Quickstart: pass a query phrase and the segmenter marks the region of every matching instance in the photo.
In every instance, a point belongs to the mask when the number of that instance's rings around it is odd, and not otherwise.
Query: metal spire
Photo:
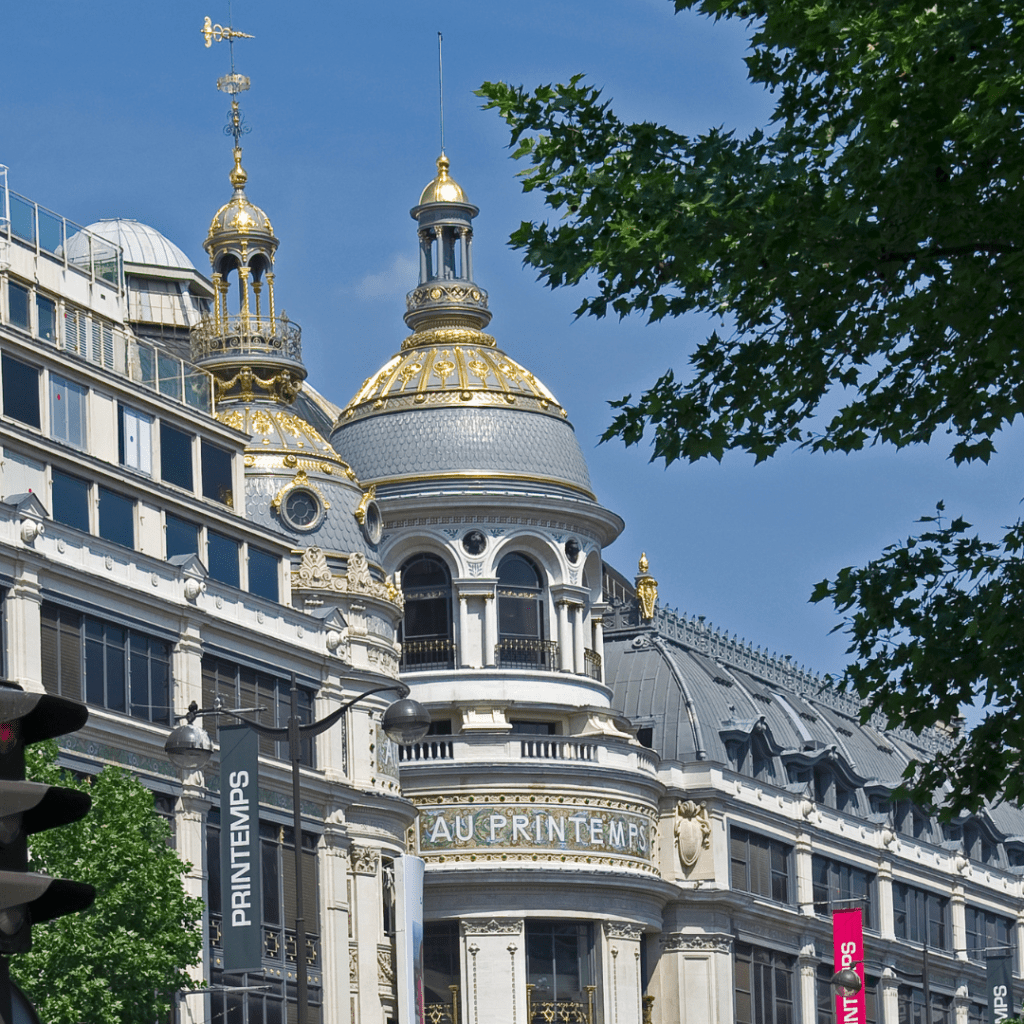
[[[228,116],[228,123],[224,129],[224,133],[233,137],[235,148],[239,148],[241,136],[251,131],[240,112],[236,94],[250,89],[250,79],[246,76],[236,73],[233,48],[234,39],[253,39],[252,35],[233,29],[230,25],[226,27],[211,23],[211,18],[206,16],[202,30],[206,48],[210,48],[213,42],[228,41],[230,54],[230,73],[217,79],[217,89],[232,96],[232,106]],[[231,19],[230,2],[229,3],[229,24]]]
[[[443,77],[442,46],[443,38],[442,33],[438,30],[438,56],[439,78],[439,103],[441,152],[443,155],[445,151],[444,144],[444,124],[443,101]]]

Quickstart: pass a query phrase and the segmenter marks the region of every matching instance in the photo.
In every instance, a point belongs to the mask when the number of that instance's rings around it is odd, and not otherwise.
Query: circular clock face
[[[287,523],[295,528],[308,530],[314,527],[319,520],[321,512],[321,505],[316,495],[306,490],[298,489],[292,491],[287,497],[284,504],[284,517]]]

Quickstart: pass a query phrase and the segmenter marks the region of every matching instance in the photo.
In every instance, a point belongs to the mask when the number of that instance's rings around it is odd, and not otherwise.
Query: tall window
[[[167,642],[118,624],[111,623],[44,601],[41,611],[41,651],[44,688],[49,692],[149,721],[168,724],[170,720],[171,645]]]
[[[233,506],[232,462],[231,453],[203,440],[201,446],[202,492],[204,497],[220,502],[228,506]]]
[[[52,342],[56,340],[56,306],[53,300],[41,295],[36,294],[36,303],[38,336],[43,339]]]
[[[816,970],[816,996],[817,1024],[836,1024],[836,990],[830,982],[836,970],[833,964],[818,964]],[[866,1024],[878,1024],[877,979],[865,976]]]
[[[833,907],[846,908],[862,907],[863,912],[863,925],[873,929],[877,927],[874,920],[874,906],[875,876],[850,865],[814,854],[812,862],[813,903],[816,913],[824,915],[830,913]]]
[[[795,957],[736,942],[734,949],[735,975],[734,980],[736,1024],[794,1024],[794,977]]]
[[[214,990],[212,997],[213,1024],[283,1024],[297,1020],[295,985],[276,981],[283,973],[293,976],[297,962],[295,876],[294,830],[265,822],[260,824],[263,940],[262,972],[258,974],[225,976],[221,971],[213,970],[210,985],[230,987],[252,985],[251,992]],[[318,1024],[322,997],[318,881],[315,837],[305,832],[302,837],[303,898],[306,938],[306,961],[310,972],[308,1022]],[[210,945],[218,951],[221,947],[222,892],[220,864],[220,816],[218,810],[210,810],[207,831],[207,853],[209,876]]]
[[[0,373],[2,373],[2,390],[5,415],[35,428],[40,428],[39,370],[35,367],[15,359],[4,352],[0,358]]]
[[[999,949],[1010,951],[1015,948],[1014,935],[1015,931],[1013,920],[980,908],[969,906],[965,907],[966,929],[966,950],[970,959],[982,962],[986,960],[986,951]]]
[[[731,882],[733,888],[760,896],[781,903],[790,903],[790,868],[792,847],[775,840],[737,828],[732,828],[730,834]]]
[[[401,568],[401,582],[406,605],[400,636],[402,644],[402,668],[414,670],[452,667],[454,663],[454,644],[452,638],[452,612],[451,577],[446,563],[434,554],[420,554],[407,561]]]
[[[86,448],[86,389],[51,373],[50,378],[50,434],[56,439],[79,448]]]
[[[161,479],[190,491],[193,489],[192,445],[192,436],[171,426],[164,422],[160,423],[161,459]]]
[[[204,655],[202,662],[203,680],[203,707],[212,707],[217,694],[221,696],[226,706],[250,708],[260,706],[268,709],[257,716],[259,721],[272,726],[286,726],[291,713],[290,681],[210,655]],[[313,721],[315,690],[301,685],[298,690],[298,716],[302,724]],[[288,741],[259,736],[259,747],[262,755],[290,759]],[[312,738],[305,738],[302,744],[301,763],[311,767],[314,763],[314,747]],[[217,718],[211,717],[203,724],[216,742]]]
[[[279,560],[276,556],[250,545],[248,549],[248,588],[251,593],[275,602],[279,601]]]
[[[98,491],[99,502],[98,515],[98,531],[101,538],[133,549],[135,541],[135,505],[134,501],[99,484]]]
[[[88,502],[89,486],[86,481],[54,469],[52,475],[52,499],[51,508],[53,519],[66,525],[84,532],[90,532]]]
[[[898,1006],[898,1024],[925,1024],[927,1017],[925,1010],[925,1002],[923,990],[906,985],[900,985],[897,992]],[[952,1024],[952,997],[931,991],[931,1024]]]
[[[198,525],[182,519],[167,512],[165,516],[165,529],[166,557],[170,558],[179,555],[198,554],[199,548],[199,529]]]
[[[236,588],[240,587],[240,548],[237,541],[209,529],[207,543],[207,559],[210,578]]]
[[[921,943],[937,949],[949,949],[950,919],[949,899],[902,883],[894,883],[892,889],[893,895],[894,928],[896,937]]]
[[[147,415],[129,407],[119,404],[119,463],[149,476],[152,472],[152,418]]]
[[[587,986],[593,984],[593,928],[591,924],[566,921],[540,921],[527,919],[525,927],[526,937],[527,982],[535,986],[532,993],[533,1011],[540,1019],[563,1020],[580,1019],[569,1014],[575,1007],[585,1011],[588,1006]]]
[[[452,1002],[451,986],[460,984],[460,951],[459,926],[457,921],[432,921],[423,923],[423,940],[425,1001],[427,1005],[427,1019],[450,1024],[453,1018],[449,1008]]]
[[[504,556],[499,564],[497,573],[498,627],[498,664],[515,666],[555,668],[556,645],[544,643],[543,598],[543,579],[536,565],[523,554],[515,553]]]
[[[13,281],[8,281],[8,287],[9,317],[10,323],[26,331],[30,331],[29,312],[29,290]]]

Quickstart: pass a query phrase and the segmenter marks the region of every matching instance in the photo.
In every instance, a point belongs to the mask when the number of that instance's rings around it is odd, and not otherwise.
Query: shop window
[[[44,601],[41,612],[41,649],[44,688],[50,692],[152,722],[170,724],[171,645],[167,642],[118,624],[110,623]]]
[[[730,847],[732,888],[750,893],[780,903],[790,903],[790,883],[792,847],[772,839],[732,827],[730,835]]]
[[[86,389],[51,373],[49,380],[50,386],[50,433],[53,438],[82,449],[86,448]]]
[[[99,504],[98,509],[98,519],[99,537],[133,549],[135,544],[135,502],[127,497],[100,485],[98,489]]]
[[[239,563],[240,547],[237,541],[211,530],[208,534],[207,546],[208,558],[208,570],[211,578],[232,587],[240,587]]]
[[[160,430],[161,458],[161,480],[191,491],[193,487],[192,444],[193,440],[192,435],[179,430],[161,421]]]
[[[86,481],[57,470],[52,470],[52,501],[51,506],[53,519],[66,525],[85,532],[89,532],[89,519],[88,498],[89,486]]]
[[[29,312],[30,308],[28,288],[22,286],[13,281],[8,281],[9,323],[26,331],[30,330]]]
[[[290,681],[252,668],[206,654],[203,658],[203,707],[212,707],[216,696],[220,695],[226,706],[231,708],[260,706],[267,709],[258,714],[257,719],[267,725],[285,727],[291,715]],[[301,724],[312,722],[316,690],[301,685],[298,689],[298,716]],[[288,741],[259,736],[259,747],[262,755],[278,757],[285,760],[290,758]],[[301,763],[309,767],[314,767],[314,740],[308,737],[302,740]],[[204,726],[216,743],[217,731],[217,718],[211,717],[205,721]]]
[[[165,517],[166,558],[183,555],[199,553],[199,527],[195,524],[168,513]]]
[[[532,667],[554,669],[557,651],[555,643],[545,643],[544,636],[542,576],[536,565],[523,554],[515,553],[505,556],[499,564],[497,573],[498,629],[497,662],[504,667]]]
[[[40,338],[52,342],[56,342],[56,306],[53,300],[41,295],[37,294],[36,299],[37,325],[37,333]]]
[[[120,464],[148,475],[152,475],[152,427],[153,421],[151,417],[132,408],[119,404],[118,408],[119,420],[119,460]]]
[[[297,992],[295,984],[275,980],[283,973],[294,976],[298,948],[294,926],[297,907],[295,881],[295,846],[293,829],[265,822],[260,824],[263,951],[261,972],[225,975],[219,970],[211,971],[211,1004],[213,1024],[287,1024],[297,1019]],[[306,962],[310,970],[307,1017],[309,1024],[320,1024],[322,989],[317,980],[322,970],[319,919],[319,886],[315,836],[305,833],[302,837],[303,908],[306,937]],[[207,856],[209,875],[210,946],[219,953],[221,948],[222,889],[220,855],[220,812],[215,809],[208,813]]]
[[[815,975],[816,1004],[817,1010],[816,1024],[836,1024],[836,991],[830,982],[836,969],[832,963],[817,964]],[[878,1024],[878,979],[865,974],[865,984],[864,989],[866,1009],[865,1024]],[[838,1024],[845,1024],[841,1020]]]
[[[901,984],[897,990],[898,1024],[953,1024],[952,1007],[952,1000],[950,996],[931,991],[931,1015],[927,1014],[924,993],[922,989]]]
[[[1013,920],[984,909],[968,905],[965,909],[966,929],[966,950],[969,959],[984,963],[989,951],[1013,952],[1015,948],[1015,929]]]
[[[460,985],[460,948],[459,927],[457,921],[428,921],[423,924],[424,990],[426,1019],[450,1024],[457,1018],[452,1010],[453,998],[458,999],[457,994],[453,996],[452,987]]]
[[[257,548],[250,546],[248,550],[248,589],[250,593],[274,602],[279,601],[279,560],[276,556]]]
[[[794,1024],[794,982],[795,958],[775,951],[736,943],[734,949],[735,1023],[741,1024]]]
[[[448,668],[454,665],[454,644],[452,638],[452,591],[450,574],[446,562],[433,554],[420,554],[405,562],[400,571],[405,604],[405,610],[399,638],[402,645],[401,666],[408,670],[422,670]]]
[[[540,921],[527,919],[525,926],[527,969],[527,982],[532,985],[532,1010],[535,1020],[591,1020],[593,1012],[591,1005],[598,1002],[592,990],[594,969],[593,928],[591,924],[568,921]]]
[[[4,353],[0,359],[0,373],[2,373],[2,390],[5,415],[35,428],[40,428],[39,370]]]
[[[949,949],[950,930],[950,911],[948,898],[901,883],[893,883],[893,900],[894,928],[896,937],[928,945],[935,949]]]
[[[232,460],[231,453],[203,440],[201,446],[202,492],[204,497],[217,501],[229,507],[233,506]]]
[[[828,915],[835,909],[850,909],[860,907],[863,912],[863,926],[870,929],[876,928],[874,913],[875,876],[856,867],[814,854],[812,862],[812,886],[814,909],[817,914]]]

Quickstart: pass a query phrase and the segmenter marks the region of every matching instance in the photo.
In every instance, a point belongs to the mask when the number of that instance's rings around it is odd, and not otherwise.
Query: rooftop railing
[[[284,317],[257,316],[253,314],[239,314],[219,317],[206,316],[191,329],[192,358],[197,361],[222,357],[260,357],[301,362],[301,327]]]

